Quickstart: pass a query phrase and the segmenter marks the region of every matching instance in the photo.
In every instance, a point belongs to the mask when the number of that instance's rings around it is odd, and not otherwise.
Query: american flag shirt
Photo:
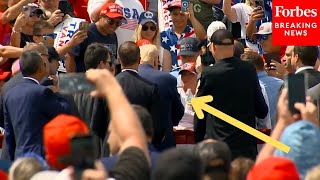
[[[172,26],[167,30],[166,31],[162,31],[160,35],[161,39],[161,45],[162,47],[170,52],[172,61],[172,71],[174,71],[179,70],[181,65],[182,65],[181,57],[179,56],[178,56],[180,49],[180,43],[182,39],[189,37],[193,37],[195,38],[196,36],[193,28],[188,25],[187,25],[184,31],[179,38],[174,31]]]

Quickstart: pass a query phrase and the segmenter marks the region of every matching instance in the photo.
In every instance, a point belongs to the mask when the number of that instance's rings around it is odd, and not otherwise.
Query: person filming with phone
[[[117,40],[117,36],[115,32],[118,27],[123,23],[125,19],[123,15],[123,11],[119,5],[115,3],[106,3],[101,9],[100,13],[99,20],[95,23],[90,24],[87,29],[88,35],[87,39],[73,49],[67,56],[66,62],[66,66],[67,72],[85,72],[84,56],[86,48],[91,44],[97,42],[95,43],[100,43],[107,47],[109,47],[112,51],[113,57],[116,58],[117,54],[117,49],[118,45]]]

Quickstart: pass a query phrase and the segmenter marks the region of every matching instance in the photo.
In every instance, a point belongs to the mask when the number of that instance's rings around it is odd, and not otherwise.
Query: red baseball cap
[[[123,12],[121,6],[115,3],[105,3],[101,8],[100,15],[105,15],[110,18],[126,18],[123,16]]]
[[[70,142],[71,138],[77,135],[89,135],[89,130],[86,124],[81,120],[77,117],[69,115],[62,115],[57,116],[52,120],[45,125],[43,131],[44,135],[43,137],[46,156],[47,161],[50,166],[55,168],[62,169],[66,168],[69,164],[62,164],[59,160],[61,157],[69,155],[71,152],[71,146]]]
[[[6,80],[11,76],[11,72],[4,71],[0,71],[0,80],[2,81]]]
[[[142,39],[138,41],[135,43],[139,46],[145,45],[148,44],[152,44],[152,42],[146,39]]]
[[[175,7],[180,8],[181,8],[182,5],[181,0],[175,0],[171,1],[168,5],[167,9],[170,11],[171,11],[171,9]]]
[[[249,172],[247,176],[247,180],[268,180],[272,179],[279,180],[300,180],[299,176],[298,171],[293,161],[290,160],[286,158],[280,157],[270,157],[255,165]]]
[[[198,74],[196,73],[196,69],[195,65],[196,67],[195,63],[188,63],[190,62],[186,63],[181,66],[181,70],[179,72],[180,75],[183,71],[187,71],[190,72],[194,74]]]

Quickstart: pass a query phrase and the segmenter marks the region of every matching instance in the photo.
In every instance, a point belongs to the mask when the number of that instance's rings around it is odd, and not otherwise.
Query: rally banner
[[[168,28],[172,26],[172,22],[170,16],[170,12],[166,9],[168,6],[168,4],[173,0],[159,0],[158,5],[158,11],[159,27],[160,31],[164,31],[168,29]]]
[[[60,47],[61,47],[68,42],[79,28],[80,24],[80,22],[85,21],[84,19],[74,18],[70,17],[66,19],[57,26],[55,27],[54,31],[57,35],[54,42],[54,46],[56,49]],[[58,69],[59,72],[66,72],[66,69],[64,60],[59,62],[60,64],[59,68]]]

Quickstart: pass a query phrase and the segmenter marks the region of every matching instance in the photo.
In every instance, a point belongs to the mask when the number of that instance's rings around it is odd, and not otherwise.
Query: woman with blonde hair
[[[150,11],[147,11],[140,14],[139,23],[135,31],[134,38],[134,42],[137,42],[143,39],[148,40],[160,50],[160,55],[159,60],[160,58],[160,63],[162,63],[162,51],[158,48],[160,48],[160,34],[158,24],[158,19],[157,14]]]
[[[152,44],[158,46],[156,47],[160,47],[160,34],[158,24],[158,19],[157,14],[154,13],[150,11],[146,11],[146,12],[141,13],[139,20],[139,24],[136,29],[135,32],[134,37],[134,41],[136,42],[142,39],[146,39],[152,42]]]

